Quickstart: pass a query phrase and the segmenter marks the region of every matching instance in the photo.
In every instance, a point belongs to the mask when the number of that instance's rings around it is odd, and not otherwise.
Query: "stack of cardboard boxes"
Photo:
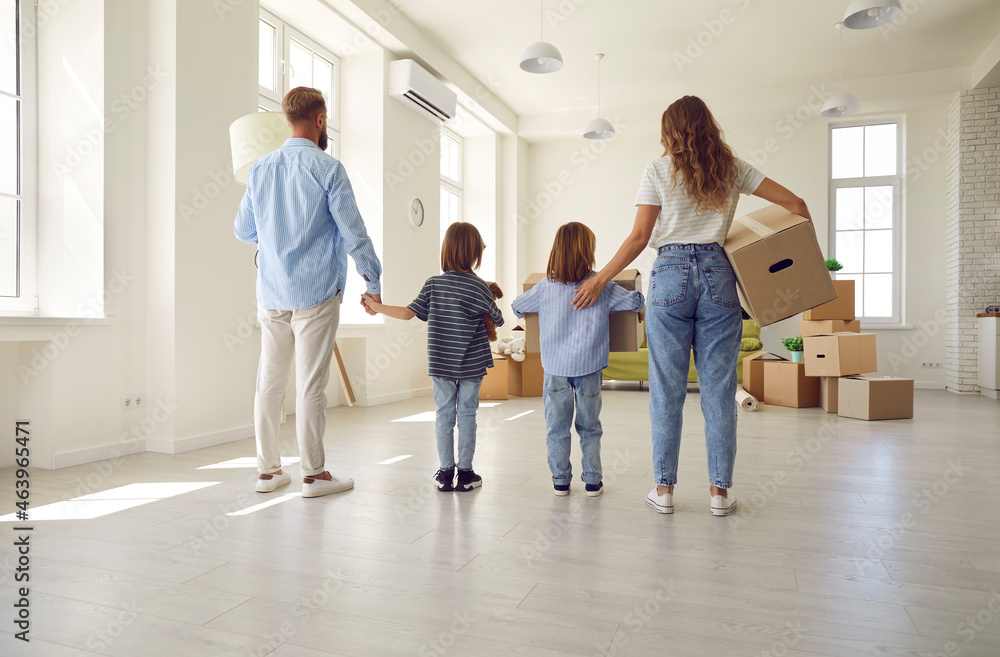
[[[839,298],[804,312],[798,328],[804,345],[803,363],[796,363],[762,352],[748,356],[744,361],[744,387],[765,403],[798,408],[820,406],[827,412],[864,420],[911,418],[913,403],[913,379],[863,377],[877,369],[875,333],[860,333],[860,323],[855,317],[855,284],[853,280],[833,281]]]
[[[841,416],[867,420],[911,418],[913,414],[913,379],[867,377],[863,375],[877,370],[876,345],[876,334],[860,332],[860,323],[855,318],[855,282],[851,280],[836,280],[838,299],[806,312],[800,324],[800,333],[803,337],[805,374],[820,379],[820,405],[824,410]]]

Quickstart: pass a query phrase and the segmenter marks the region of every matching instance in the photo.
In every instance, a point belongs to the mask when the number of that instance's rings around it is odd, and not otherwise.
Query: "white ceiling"
[[[397,0],[398,7],[418,28],[487,86],[519,116],[583,110],[596,107],[596,52],[607,53],[601,67],[603,107],[670,101],[684,94],[766,89],[833,81],[838,77],[838,30],[833,26],[842,19],[848,0],[545,0],[544,39],[560,48],[565,64],[561,71],[545,75],[525,73],[518,66],[522,49],[539,39],[539,0]],[[897,29],[843,30],[844,80],[970,67],[1000,31],[1000,0],[903,0],[907,20]],[[708,45],[689,62],[678,65],[674,54],[683,55],[693,39]]]

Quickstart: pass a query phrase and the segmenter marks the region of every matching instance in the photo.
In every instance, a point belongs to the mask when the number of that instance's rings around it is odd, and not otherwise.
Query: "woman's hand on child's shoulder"
[[[573,306],[577,309],[582,309],[590,306],[599,298],[607,283],[601,278],[599,274],[595,274],[582,283],[574,290],[576,294],[573,299]]]

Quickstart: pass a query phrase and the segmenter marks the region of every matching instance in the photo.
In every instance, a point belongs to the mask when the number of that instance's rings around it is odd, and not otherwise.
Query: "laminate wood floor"
[[[437,466],[431,398],[427,397],[371,408],[330,409],[326,445],[329,469],[356,478],[353,492],[302,500],[292,422],[283,426],[283,448],[294,483],[270,495],[256,494],[252,439],[172,456],[149,453],[55,471],[31,470],[31,643],[15,640],[14,605],[17,600],[15,522],[0,523],[0,655],[151,657],[509,656],[769,656],[995,657],[1000,654],[1000,511],[992,484],[1000,468],[1000,403],[981,397],[917,390],[914,420],[867,422],[834,417],[819,410],[762,406],[758,413],[740,413],[735,516],[719,519],[709,514],[703,426],[697,392],[688,395],[674,515],[658,515],[643,503],[652,481],[648,393],[626,385],[604,388],[604,496],[587,498],[578,477],[568,498],[551,494],[541,399],[510,399],[481,407],[475,469],[485,478],[483,488],[470,493],[437,493],[429,480]],[[14,511],[14,470],[0,471],[0,510]],[[574,472],[579,473],[579,447],[573,447]]]

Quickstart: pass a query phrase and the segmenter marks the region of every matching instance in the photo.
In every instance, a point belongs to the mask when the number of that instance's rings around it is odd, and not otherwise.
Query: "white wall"
[[[598,267],[611,258],[633,225],[635,197],[644,164],[662,154],[659,138],[659,118],[664,107],[618,108],[618,136],[604,142],[591,142],[580,137],[535,143],[528,147],[528,194],[522,198],[521,212],[528,237],[528,268],[536,272],[544,268],[557,226],[569,221],[583,221],[596,232]],[[925,387],[943,387],[943,369],[919,369],[922,361],[944,362],[944,330],[935,314],[944,309],[944,227],[945,171],[943,151],[933,158],[941,144],[938,131],[946,129],[946,104],[936,98],[919,103],[899,101],[894,112],[905,116],[909,177],[906,193],[905,265],[907,330],[878,330],[879,374],[910,377]],[[756,162],[764,173],[806,199],[815,223],[821,248],[826,252],[828,237],[828,120],[814,113],[796,126],[782,120],[787,110],[767,109],[751,113],[741,112],[740,104],[714,104],[708,99],[738,156]],[[783,354],[779,339],[797,332],[797,317],[763,329],[764,348]],[[646,289],[655,252],[648,248],[636,261]],[[765,206],[765,201],[744,196],[737,211],[742,214]],[[882,102],[879,111],[892,111],[892,103]],[[914,157],[927,151],[933,157],[919,161]],[[615,117],[615,108],[606,113]]]
[[[63,2],[38,32],[39,67],[46,71],[39,83],[39,161],[40,293],[43,313],[76,318],[69,325],[37,327],[33,341],[17,345],[19,372],[16,378],[18,415],[33,420],[33,465],[39,467],[85,462],[117,451],[141,449],[141,440],[129,440],[130,432],[145,419],[142,411],[120,411],[119,395],[144,392],[145,380],[143,333],[143,221],[144,183],[145,124],[143,103],[145,56],[133,57],[134,30],[122,26],[139,21],[139,42],[144,43],[144,4],[110,0],[106,2]],[[113,318],[107,323],[93,320],[103,314]]]

